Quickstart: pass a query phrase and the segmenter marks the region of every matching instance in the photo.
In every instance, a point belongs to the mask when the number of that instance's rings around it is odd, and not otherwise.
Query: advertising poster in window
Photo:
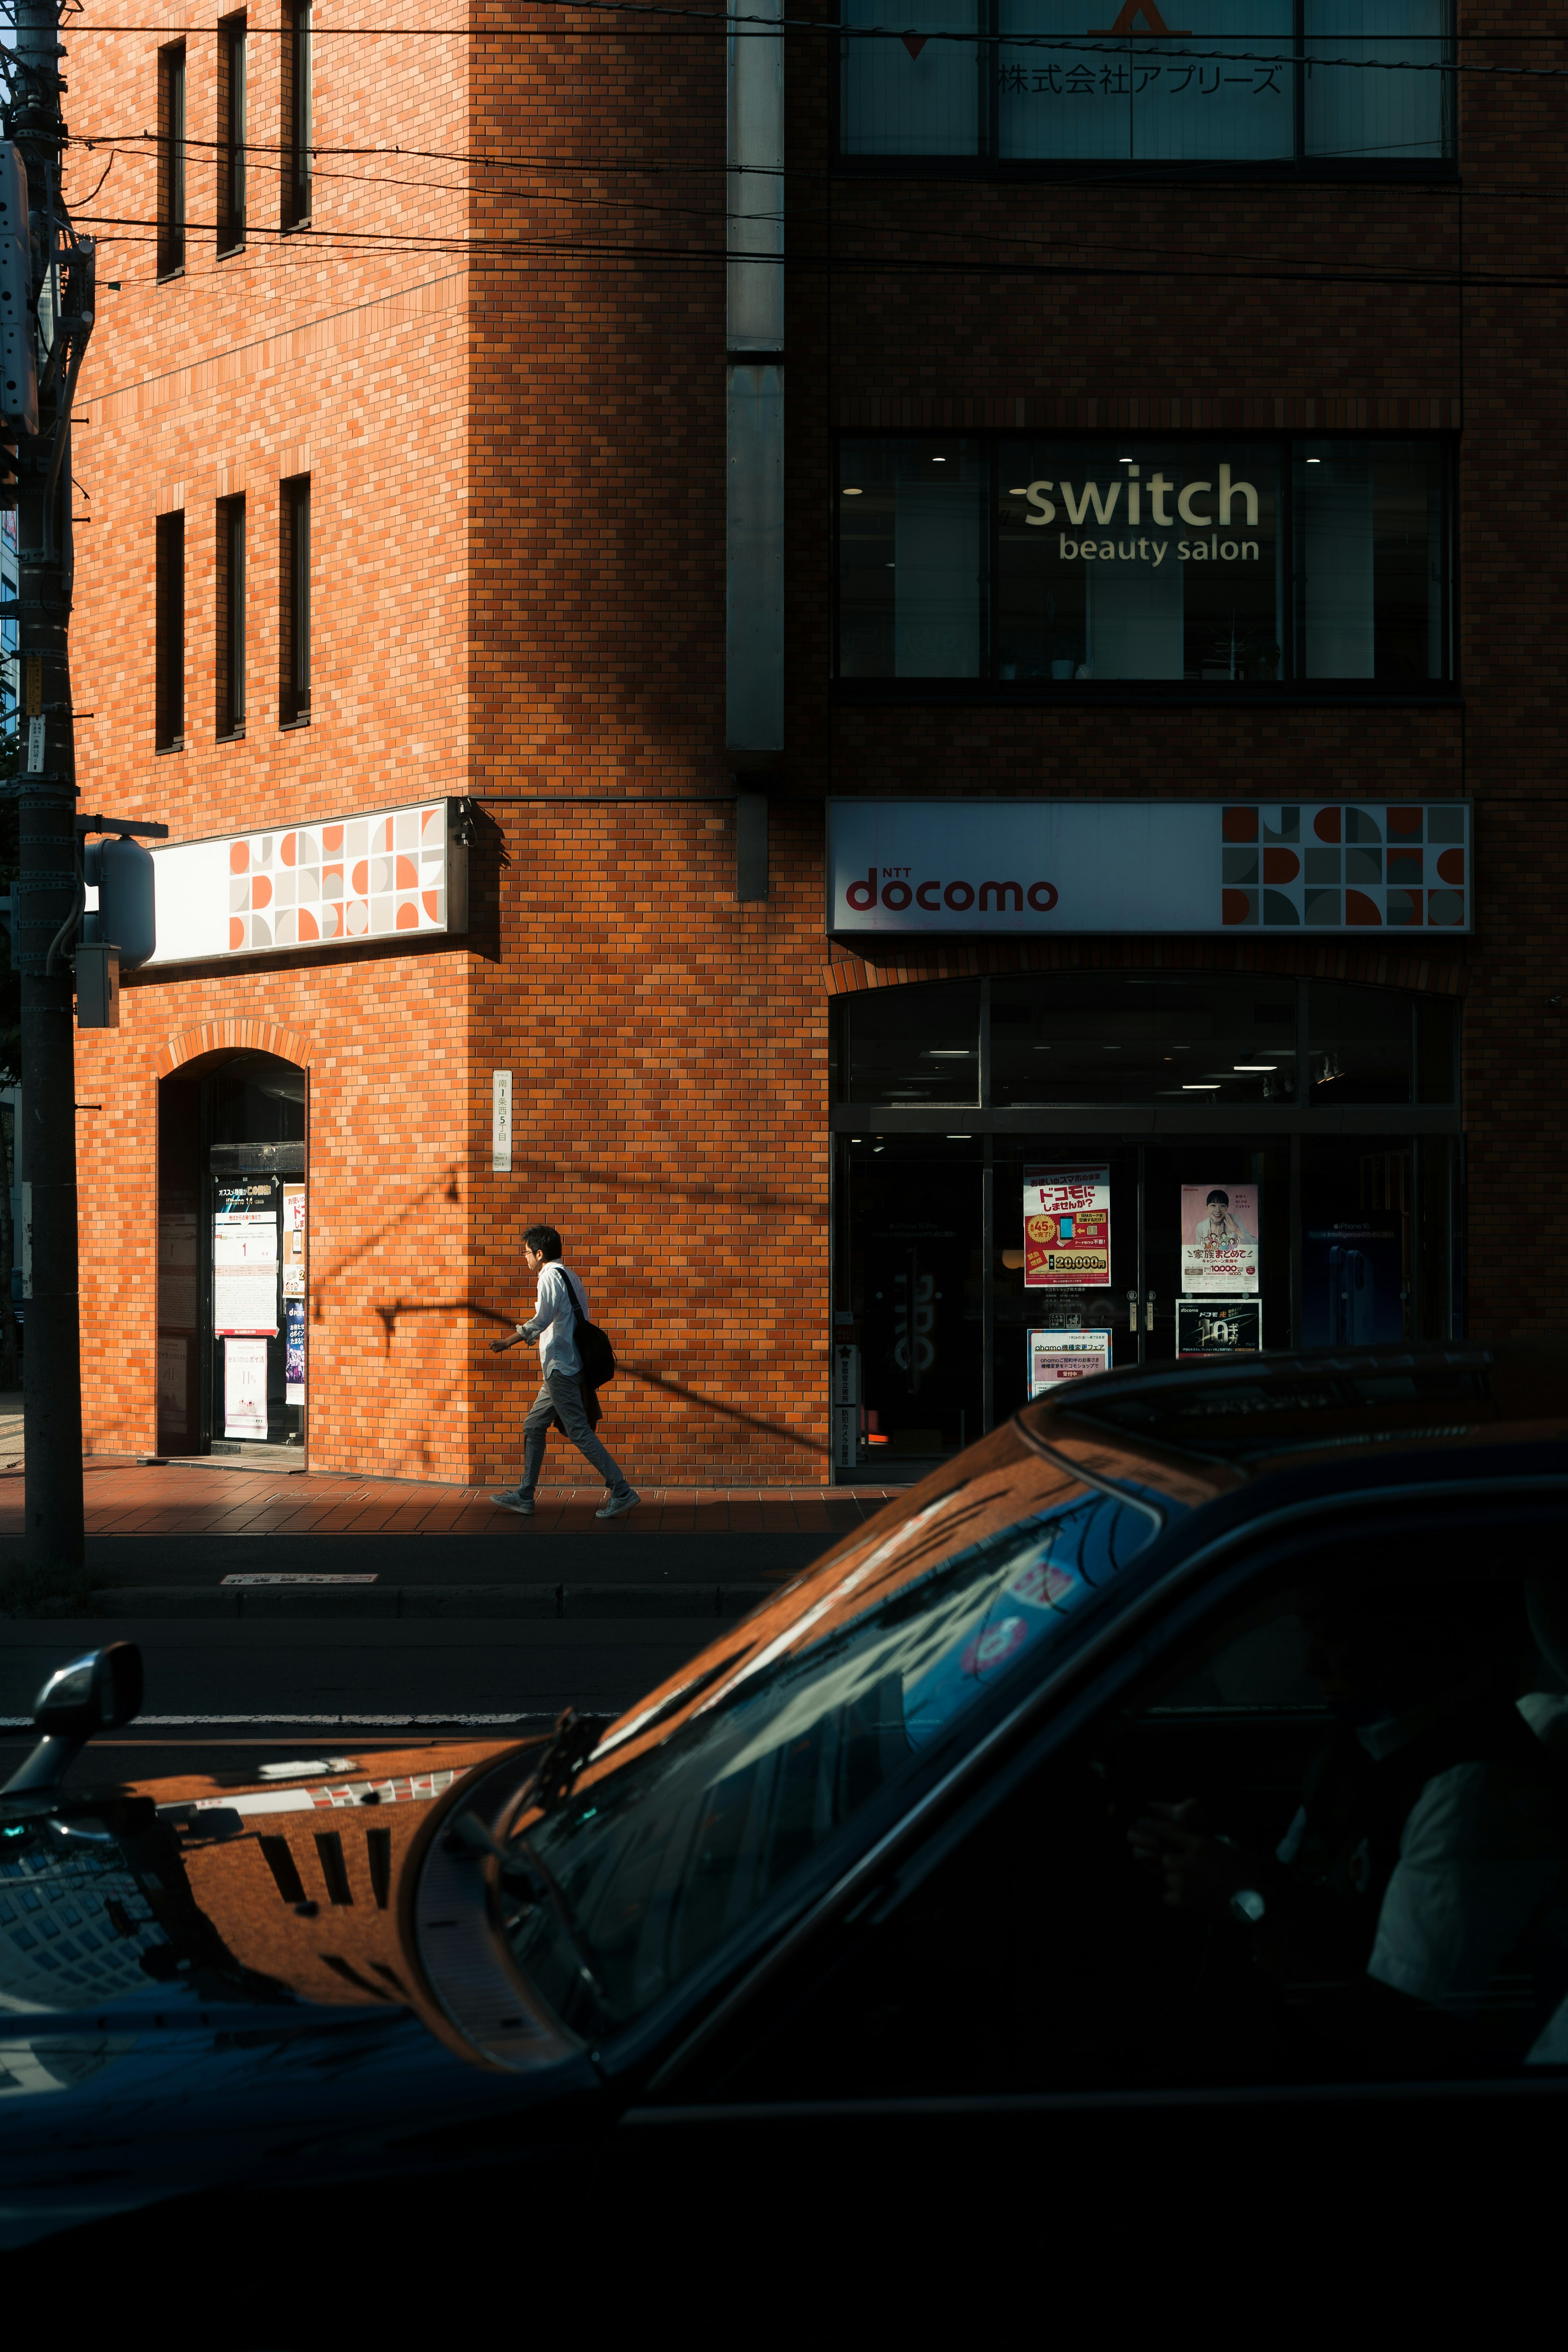
[[[285,1299],[304,1300],[305,1291],[306,1187],[302,1184],[283,1186],[283,1235],[282,1293]]]
[[[268,1348],[266,1339],[224,1337],[225,1436],[228,1439],[248,1439],[265,1442],[268,1436],[267,1373]]]
[[[1028,1397],[1031,1402],[1053,1391],[1058,1385],[1111,1369],[1111,1332],[1108,1329],[1068,1329],[1053,1328],[1030,1329],[1027,1334],[1028,1363]]]
[[[274,1337],[278,1330],[279,1221],[272,1179],[262,1177],[237,1177],[216,1181],[212,1236],[213,1256],[213,1330],[217,1336]]]
[[[1310,1230],[1302,1236],[1303,1343],[1307,1345],[1349,1346],[1402,1340],[1405,1336],[1405,1284],[1401,1234],[1394,1222],[1382,1218]]]
[[[1110,1287],[1110,1201],[1109,1167],[1026,1167],[1024,1191],[1025,1284],[1027,1288]]]
[[[213,1310],[215,1333],[225,1335],[274,1337],[277,1331],[278,1222],[275,1211],[215,1214],[213,1243]]]
[[[288,1297],[285,1301],[285,1402],[291,1406],[302,1406],[305,1401],[305,1370],[306,1349],[305,1305],[303,1297]]]
[[[1182,1244],[1182,1290],[1184,1297],[1257,1295],[1259,1285],[1259,1221],[1258,1191],[1256,1185],[1185,1185],[1181,1188]]]
[[[1262,1348],[1261,1301],[1254,1297],[1225,1299],[1179,1299],[1176,1303],[1177,1355],[1182,1359],[1210,1359],[1257,1354]]]

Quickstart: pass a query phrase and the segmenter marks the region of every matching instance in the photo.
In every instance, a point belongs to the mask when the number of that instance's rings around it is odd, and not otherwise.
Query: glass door
[[[1201,1139],[1143,1147],[1144,1360],[1172,1361],[1286,1348],[1291,1345],[1289,1146],[1286,1139],[1260,1147],[1246,1139]]]
[[[855,1470],[866,1475],[917,1475],[981,1435],[984,1428],[984,1144],[979,1139],[867,1135],[851,1139],[841,1164],[839,1292],[834,1335],[841,1381],[858,1410]]]

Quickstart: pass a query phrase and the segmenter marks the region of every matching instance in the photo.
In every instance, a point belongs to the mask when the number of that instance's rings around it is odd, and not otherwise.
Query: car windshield
[[[1154,1540],[1170,1504],[1090,1489],[1060,1470],[1033,1464],[1028,1474],[949,1496],[809,1576],[777,1626],[784,1604],[773,1602],[608,1735],[567,1802],[545,1818],[524,1817],[516,1847],[548,1873],[552,1899],[536,1877],[531,1900],[509,1897],[502,1916],[514,1956],[531,1985],[567,2023],[588,2034],[637,2019],[776,1899],[786,1907],[814,1855],[963,1726],[1003,1675],[1058,1644],[1119,1571]],[[530,1891],[526,1872],[510,1872],[505,1884]]]

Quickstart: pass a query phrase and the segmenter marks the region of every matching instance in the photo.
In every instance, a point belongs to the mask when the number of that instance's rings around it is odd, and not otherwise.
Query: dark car
[[[796,2179],[930,2182],[1028,2161],[1056,2184],[1139,2161],[1180,2166],[1172,2117],[1233,2117],[1232,2168],[1266,2167],[1310,2116],[1338,2117],[1340,2172],[1372,2125],[1380,2159],[1487,2128],[1516,2149],[1568,2084],[1568,1359],[1542,1349],[1461,1347],[1311,1354],[1094,1378],[1025,1412],[886,1508],[612,1725],[565,1721],[551,1741],[416,1753],[298,1780],[90,1787],[72,1743],[134,1705],[135,1659],[100,1653],[40,1706],[57,1747],[17,1777],[0,1806],[0,2210],[13,2247],[129,2215],[143,2245],[162,2207],[174,2244],[226,2214],[462,2210],[519,2200],[565,2227],[571,2178],[615,2179],[645,2205],[672,2172],[720,2202],[782,2158]]]

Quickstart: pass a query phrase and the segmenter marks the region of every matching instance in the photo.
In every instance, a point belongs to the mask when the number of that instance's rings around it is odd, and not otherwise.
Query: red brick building
[[[1548,527],[1560,457],[1558,172],[1568,82],[1493,68],[1566,64],[1521,11],[1412,5],[1345,36],[1320,0],[1183,13],[963,9],[890,37],[868,6],[714,24],[542,5],[453,11],[419,38],[344,7],[168,15],[166,33],[71,30],[72,204],[102,239],[100,315],[79,399],[76,681],[84,806],[164,820],[158,959],[126,982],[119,1031],[79,1037],[87,1442],[101,1451],[307,1447],[312,1465],[461,1481],[512,1473],[530,1366],[482,1344],[522,1303],[518,1231],[552,1217],[624,1357],[605,1433],[637,1480],[794,1483],[912,1467],[976,1434],[1041,1381],[1135,1355],[1551,1328],[1561,1319],[1562,549]],[[510,1169],[494,1126],[510,1085]]]

